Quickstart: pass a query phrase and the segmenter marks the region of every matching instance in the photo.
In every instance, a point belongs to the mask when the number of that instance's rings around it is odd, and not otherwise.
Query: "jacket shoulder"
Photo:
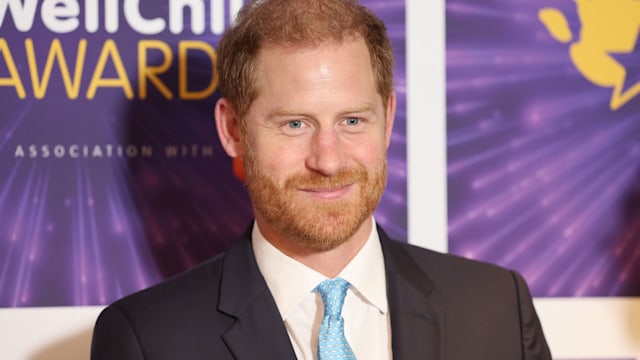
[[[218,311],[218,300],[224,256],[219,256],[165,281],[125,297],[106,307],[97,318],[92,341],[92,359],[140,359],[144,358],[161,359],[172,359],[178,350],[188,358],[197,358],[199,354],[223,354],[225,347],[220,336],[233,322],[232,318]]]
[[[224,254],[221,254],[194,267],[148,288],[144,289],[122,298],[113,304],[118,307],[127,309],[144,310],[152,310],[157,307],[163,306],[167,307],[178,306],[195,305],[194,302],[207,302],[210,304],[216,304],[211,300],[215,300],[222,273],[222,267],[224,259]],[[154,303],[154,307],[147,306]]]
[[[391,240],[390,244],[395,254],[412,261],[425,273],[435,281],[440,280],[465,280],[462,282],[475,281],[491,281],[502,279],[513,281],[513,271],[497,265],[486,262],[465,258],[457,255],[437,252],[432,250],[409,244]]]
[[[447,351],[451,359],[483,358],[492,359],[552,359],[526,282],[517,272],[492,264],[449,254],[445,254],[407,244],[392,241],[387,244],[396,271],[403,274],[403,278],[417,289],[421,289],[427,301],[441,311],[445,324]]]

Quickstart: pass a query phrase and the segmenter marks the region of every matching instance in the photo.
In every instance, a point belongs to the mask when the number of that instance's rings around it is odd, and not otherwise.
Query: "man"
[[[346,358],[373,359],[530,360],[551,358],[525,282],[518,274],[492,266],[441,254],[390,240],[372,217],[386,183],[386,159],[396,107],[392,84],[392,55],[384,24],[369,11],[351,0],[263,0],[247,5],[220,42],[218,68],[223,96],[215,106],[216,123],[222,146],[231,157],[241,159],[246,172],[246,184],[254,206],[255,222],[245,236],[226,253],[168,281],[113,303],[100,315],[95,328],[92,349],[92,359],[323,359],[334,342]]]

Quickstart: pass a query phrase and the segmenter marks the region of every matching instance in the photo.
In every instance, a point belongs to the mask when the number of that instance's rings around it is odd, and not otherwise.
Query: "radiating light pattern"
[[[593,75],[577,68],[570,54],[580,42],[585,43],[583,27],[592,19],[580,18],[574,1],[490,1],[481,3],[463,0],[448,0],[447,5],[447,125],[449,249],[453,253],[502,265],[519,271],[525,276],[535,296],[639,296],[640,289],[640,97],[633,99],[615,111],[610,106],[613,88],[592,83]],[[571,43],[556,41],[537,15],[542,8],[551,8],[566,19],[567,31],[573,34]],[[630,52],[635,58],[634,67],[640,67],[640,53]]]

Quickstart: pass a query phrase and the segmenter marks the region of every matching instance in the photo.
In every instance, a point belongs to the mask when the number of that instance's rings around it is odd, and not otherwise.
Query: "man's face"
[[[263,232],[277,235],[311,250],[326,250],[338,246],[354,235],[370,217],[381,197],[386,181],[386,155],[395,107],[394,99],[390,99],[386,113],[381,98],[376,89],[368,51],[362,38],[340,44],[327,44],[312,48],[292,48],[270,47],[262,50],[257,63],[258,96],[251,106],[244,120],[246,125],[244,133],[246,181],[254,206],[258,223]]]

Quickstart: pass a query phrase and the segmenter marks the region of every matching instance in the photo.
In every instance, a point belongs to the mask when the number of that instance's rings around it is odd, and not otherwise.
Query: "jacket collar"
[[[437,359],[444,359],[444,312],[438,305],[430,303],[429,297],[434,287],[433,281],[421,269],[407,250],[407,246],[393,241],[378,227],[384,256],[387,280],[387,293],[390,310],[392,337],[392,348],[394,360],[414,359],[418,358]]]
[[[218,310],[234,318],[235,322],[222,337],[236,359],[288,359],[295,360],[296,356],[274,300],[258,268],[251,244],[249,229],[236,245],[227,252],[223,264]],[[384,257],[387,280],[387,292],[391,322],[393,360],[410,360],[418,358],[444,359],[444,315],[442,309],[429,301],[429,296],[434,287],[432,280],[422,271],[408,251],[405,245],[392,241],[380,227],[378,227]]]
[[[234,318],[235,321],[228,331],[223,335],[223,339],[236,359],[297,359],[284,325],[272,296],[258,268],[251,244],[249,231],[226,253],[223,266],[218,310]]]

